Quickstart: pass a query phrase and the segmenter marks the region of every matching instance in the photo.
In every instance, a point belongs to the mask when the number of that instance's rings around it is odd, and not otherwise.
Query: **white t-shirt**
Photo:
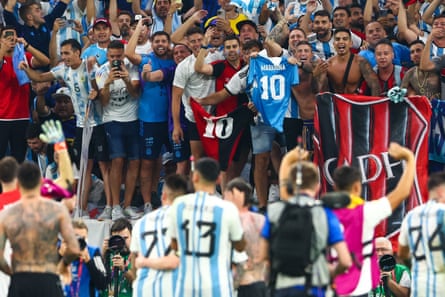
[[[184,90],[182,97],[182,102],[184,106],[185,110],[185,116],[190,122],[195,122],[193,112],[190,106],[190,97],[197,98],[202,98],[207,96],[215,91],[215,82],[213,77],[196,72],[194,68],[196,57],[192,54],[179,63],[176,69],[173,84],[173,86],[181,88]],[[210,63],[210,55],[205,58],[205,63]]]
[[[110,99],[109,104],[103,107],[103,121],[104,123],[112,121],[123,122],[128,122],[138,120],[138,98],[134,98],[128,93],[126,85],[122,79],[118,79],[111,83],[109,91],[110,91]],[[108,78],[111,69],[109,61],[96,70],[96,82],[100,90],[104,88],[105,83]],[[137,68],[126,59],[124,59],[124,63],[125,67],[129,73],[129,77],[131,81],[139,81],[139,74]]]
[[[221,297],[232,296],[233,282],[230,265],[232,241],[238,241],[242,239],[243,231],[238,211],[235,205],[216,196],[201,191],[176,198],[171,208],[170,221],[167,233],[177,240],[180,257],[180,262],[178,274],[178,281],[176,287],[176,297],[180,292],[184,296],[194,296]]]

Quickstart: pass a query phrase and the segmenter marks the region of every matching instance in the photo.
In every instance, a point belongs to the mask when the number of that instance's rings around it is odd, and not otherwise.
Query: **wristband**
[[[206,50],[210,47],[207,45],[208,46],[202,45],[201,45],[201,49],[206,49]]]
[[[27,50],[30,44],[28,42],[26,46],[24,46],[24,49]]]
[[[67,150],[67,146],[65,141],[60,142],[56,143],[54,145],[54,150],[57,152],[65,150],[65,151]]]

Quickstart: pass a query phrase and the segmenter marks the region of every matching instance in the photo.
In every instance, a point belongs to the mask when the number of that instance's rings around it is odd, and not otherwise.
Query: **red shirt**
[[[13,65],[12,57],[5,56],[3,59],[3,65],[0,71],[0,88],[1,92],[0,109],[0,120],[21,120],[30,118],[29,106],[30,88],[29,84],[19,85]],[[25,55],[29,64],[31,64],[32,55],[26,51]]]
[[[213,66],[213,75],[215,78],[215,90],[219,91],[223,89],[226,83],[228,83],[231,78],[242,68],[243,64],[242,61],[238,69],[234,68],[227,60],[221,60],[211,63]],[[239,105],[238,96],[230,96],[220,103],[216,105],[215,114],[217,116],[224,115],[236,109]]]
[[[0,195],[0,211],[3,210],[6,205],[13,203],[19,200],[21,196],[19,190],[17,189],[11,191],[2,193]]]

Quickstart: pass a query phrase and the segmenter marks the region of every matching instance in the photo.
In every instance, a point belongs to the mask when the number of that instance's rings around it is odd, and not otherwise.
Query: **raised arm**
[[[366,27],[372,20],[373,14],[374,0],[366,0],[365,6],[363,11],[363,15],[364,27]]]
[[[171,42],[176,44],[177,43],[181,43],[186,44],[188,43],[184,40],[187,30],[195,25],[195,23],[200,23],[202,20],[208,13],[206,10],[198,10],[185,22],[171,35]]]
[[[111,26],[112,32],[112,34],[116,36],[120,36],[121,34],[118,24],[118,11],[117,0],[110,0],[109,5],[109,18]]]
[[[302,18],[301,25],[300,27],[303,29],[306,34],[307,35],[308,35],[313,32],[312,31],[309,26],[312,13],[315,11],[318,5],[317,1],[311,0],[310,0],[307,5],[307,11]]]
[[[278,22],[273,28],[268,35],[265,41],[267,43],[270,41],[276,42],[275,43],[280,46],[280,50],[282,50],[281,47],[285,45],[289,35],[289,30],[286,19],[283,17],[281,13],[277,13],[279,17],[279,21]]]
[[[399,2],[398,17],[397,15],[398,28],[400,36],[403,40],[405,40],[407,44],[409,44],[414,41],[417,40],[418,36],[416,33],[411,30],[408,26],[408,22],[406,9],[404,3],[400,0]]]
[[[194,68],[196,72],[201,73],[207,75],[212,75],[213,73],[213,66],[210,64],[206,64],[205,61],[205,57],[207,56],[208,52],[207,48],[210,38],[210,37],[213,33],[215,29],[213,27],[209,27],[211,28],[208,28],[205,34],[201,49],[200,49],[199,53],[195,62]]]
[[[439,30],[443,30],[439,28],[433,28],[430,35],[428,37],[426,41],[425,46],[422,52],[420,61],[419,65],[419,69],[423,71],[430,71],[435,70],[435,65],[433,61],[431,60],[431,56],[430,54],[432,41],[438,29]]]
[[[135,52],[137,44],[137,41],[145,21],[147,21],[146,17],[141,19],[139,20],[137,25],[126,47],[125,52],[126,57],[129,59],[132,64],[136,65],[140,65],[142,59],[141,55]]]
[[[60,23],[63,21],[59,18],[57,18],[54,22],[51,36],[49,45],[49,49],[50,67],[54,67],[58,64],[59,60],[59,54],[57,51],[58,47],[57,42],[57,34],[59,30],[60,26]]]
[[[402,160],[406,161],[405,169],[397,185],[392,192],[390,192],[387,196],[391,206],[392,210],[394,210],[398,207],[400,203],[408,197],[412,189],[413,184],[416,171],[416,161],[412,151],[396,143],[392,142],[389,147],[388,152],[391,157],[398,160]]]
[[[432,25],[433,21],[433,16],[434,12],[441,3],[443,1],[439,0],[433,0],[425,11],[422,16],[422,20],[426,23],[430,25]]]
[[[141,1],[139,0],[133,0],[132,3],[132,10],[135,15],[138,14],[142,15],[144,17],[148,17],[147,13],[143,10],[141,8]]]
[[[22,43],[28,52],[31,53],[33,57],[31,61],[31,66],[34,68],[42,67],[46,66],[50,64],[50,61],[48,57],[40,51],[27,42],[24,38],[17,38],[18,42]]]
[[[357,56],[361,73],[364,79],[371,90],[371,95],[374,96],[380,96],[381,94],[381,90],[379,82],[377,75],[373,70],[371,67],[370,63],[364,58],[360,56]]]
[[[96,10],[95,1],[87,0],[86,8],[87,22],[88,25],[92,25],[92,23],[96,17]],[[87,34],[88,36],[88,32],[86,32]]]
[[[283,158],[279,170],[279,177],[280,193],[280,197],[286,200],[287,199],[293,196],[293,193],[289,193],[287,190],[287,186],[289,182],[289,176],[292,169],[297,163],[307,159],[309,155],[307,151],[297,146],[286,154]]]

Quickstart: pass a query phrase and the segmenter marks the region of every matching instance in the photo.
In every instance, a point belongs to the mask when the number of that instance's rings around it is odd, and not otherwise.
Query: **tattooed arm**
[[[279,10],[278,8],[277,11],[277,17],[279,21],[272,29],[267,37],[267,39],[273,40],[274,41],[283,47],[286,43],[286,41],[289,36],[289,28],[287,25],[286,19],[283,16]]]
[[[381,91],[379,81],[376,73],[374,72],[369,63],[365,58],[358,56],[357,55],[360,70],[363,77],[369,87],[371,91],[371,96],[379,96],[381,95]]]
[[[64,206],[59,208],[60,214],[60,222],[59,220],[60,228],[60,232],[64,241],[66,242],[66,250],[62,259],[64,264],[68,264],[80,257],[80,250],[78,242],[75,236],[74,230],[72,226],[71,219],[67,210]]]
[[[5,230],[4,226],[3,217],[5,216],[2,216],[1,220],[0,218],[0,271],[4,272],[5,274],[10,275],[12,274],[12,270],[11,268],[6,261],[6,259],[4,257],[4,250],[6,245],[6,241],[7,239]]]

